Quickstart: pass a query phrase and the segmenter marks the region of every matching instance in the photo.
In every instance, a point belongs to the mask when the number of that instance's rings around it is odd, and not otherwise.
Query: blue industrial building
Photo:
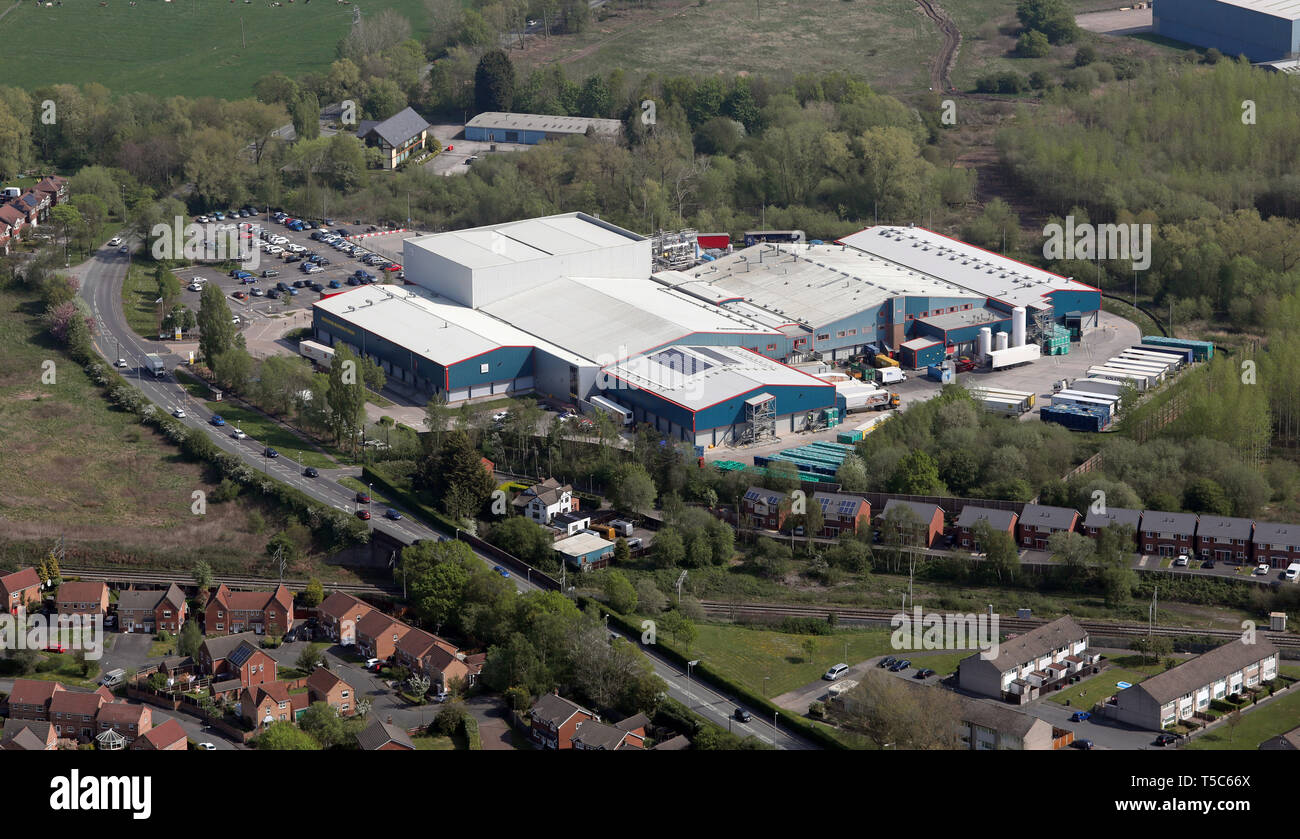
[[[492,143],[535,144],[548,140],[587,135],[589,131],[599,136],[616,137],[622,133],[622,125],[618,120],[580,117],[494,112],[485,112],[477,115],[466,123],[464,131],[466,140]]]
[[[1216,49],[1229,56],[1245,55],[1252,61],[1275,61],[1300,51],[1300,2],[1296,0],[1156,0],[1153,4],[1153,32],[1158,35],[1197,46]]]

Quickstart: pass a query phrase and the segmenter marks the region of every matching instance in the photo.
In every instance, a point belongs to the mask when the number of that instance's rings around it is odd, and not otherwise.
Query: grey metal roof
[[[1202,515],[1199,520],[1197,528],[1197,536],[1203,538],[1214,538],[1220,540],[1239,539],[1245,541],[1250,541],[1252,532],[1253,523],[1250,519],[1207,515]]]
[[[1078,515],[1078,511],[1068,508],[1031,504],[1026,504],[1021,513],[1019,520],[1021,525],[1046,527],[1064,530],[1070,529]]]
[[[376,134],[391,146],[399,147],[429,127],[429,123],[412,108],[408,107],[395,115],[372,126],[369,130]]]
[[[554,134],[585,134],[589,126],[594,128],[597,133],[606,134],[619,134],[623,127],[620,121],[612,119],[516,113],[508,112],[485,112],[476,115],[466,123],[466,128],[475,128],[526,131],[539,131]]]
[[[1160,704],[1179,698],[1247,666],[1277,653],[1277,648],[1266,639],[1257,638],[1255,643],[1247,644],[1242,638],[1228,643],[1141,682],[1137,688],[1148,694],[1156,702]]]
[[[962,510],[956,522],[957,527],[971,528],[980,520],[986,520],[994,529],[1006,531],[1010,529],[1016,516],[1014,511],[985,508],[972,505],[965,505]]]
[[[1141,511],[1122,508],[1107,507],[1105,513],[1100,513],[1089,510],[1084,522],[1085,527],[1105,528],[1111,524],[1128,524],[1133,526],[1136,530],[1140,529]]]
[[[1160,533],[1167,532],[1189,536],[1195,533],[1197,518],[1196,514],[1159,511],[1144,510],[1142,514],[1142,525],[1143,531]]]
[[[1267,522],[1255,522],[1253,541],[1260,544],[1275,544],[1300,545],[1300,525],[1294,524]]]

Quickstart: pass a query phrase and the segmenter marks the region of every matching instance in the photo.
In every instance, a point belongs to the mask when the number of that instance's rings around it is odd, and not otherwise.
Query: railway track
[[[120,571],[66,567],[61,570],[65,576],[74,576],[85,580],[132,584],[176,584],[186,586],[194,586],[192,575],[180,572],[147,571]],[[321,583],[328,594],[337,591],[353,594],[400,594],[400,588],[395,585],[387,587],[366,583]],[[280,579],[248,576],[235,576],[214,574],[214,582],[241,589],[262,588],[279,584]],[[309,581],[290,579],[283,581],[286,586],[299,589],[304,588]]]
[[[701,601],[706,614],[711,617],[729,619],[749,616],[826,618],[833,612],[840,623],[888,625],[898,610],[843,607],[816,607],[781,604],[727,603],[719,601]],[[1150,628],[1144,624],[1083,620],[1078,620],[1079,625],[1091,634],[1129,638],[1156,635],[1168,637],[1200,636],[1228,641],[1240,637],[1240,631],[1159,625]],[[1043,620],[999,617],[999,628],[1003,631],[1022,634],[1048,622]],[[1260,634],[1279,647],[1300,649],[1300,637],[1292,634],[1260,630]]]

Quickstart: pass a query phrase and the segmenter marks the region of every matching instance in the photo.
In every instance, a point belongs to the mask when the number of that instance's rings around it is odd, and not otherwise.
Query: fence
[[[458,540],[467,543],[473,550],[489,556],[511,571],[525,574],[526,581],[552,591],[559,591],[561,586],[559,581],[511,554],[463,530],[458,530],[456,534]]]
[[[1072,470],[1063,476],[1063,480],[1067,480],[1077,475],[1096,471],[1102,468],[1102,453],[1098,452],[1080,464]]]

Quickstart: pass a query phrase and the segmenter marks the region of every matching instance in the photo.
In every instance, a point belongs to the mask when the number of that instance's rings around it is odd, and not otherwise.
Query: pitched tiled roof
[[[682,735],[678,735],[667,740],[657,744],[653,748],[653,750],[685,750],[690,748],[691,744],[690,740],[686,737]]]
[[[378,611],[372,611],[357,624],[357,631],[364,635],[374,638],[387,634],[397,633],[402,636],[411,628],[390,616]]]
[[[105,582],[74,581],[61,584],[57,594],[57,603],[69,603],[100,602],[107,588]]]
[[[5,719],[1,739],[9,739],[15,736],[23,729],[29,729],[42,743],[46,743],[51,739],[52,725],[49,721],[14,719]]]
[[[1112,524],[1132,525],[1135,531],[1140,528],[1141,511],[1122,508],[1107,507],[1105,513],[1096,512],[1090,509],[1084,521],[1086,527],[1104,528]]]
[[[1244,639],[1238,639],[1209,651],[1141,682],[1138,687],[1160,705],[1171,701],[1240,669],[1277,653],[1277,648],[1269,641],[1261,638],[1248,645]]]
[[[1019,665],[1085,638],[1087,634],[1072,617],[1066,616],[1004,641],[999,646],[999,655],[990,662],[1000,670],[1004,671],[1015,665]],[[977,653],[972,658],[982,655]]]
[[[920,523],[928,525],[932,521],[935,511],[940,509],[937,505],[920,502],[916,502],[899,499],[889,499],[882,511],[881,517],[888,517],[893,510],[901,508],[908,508],[919,518]]]
[[[14,736],[5,738],[0,744],[0,749],[9,750],[46,750],[48,743],[40,739],[29,729],[25,728],[16,732]]]
[[[1019,516],[1019,525],[1024,526],[1034,526],[1061,529],[1070,529],[1078,516],[1077,511],[1069,508],[1032,504],[1026,504]]]
[[[329,595],[318,607],[319,614],[327,615],[336,619],[340,619],[354,615],[359,611],[364,614],[372,611],[372,607],[352,595],[342,592],[336,592]]]
[[[1144,510],[1142,516],[1142,528],[1144,532],[1173,533],[1180,535],[1191,535],[1195,532],[1197,521],[1197,515],[1190,513],[1179,513],[1159,511]]]
[[[166,602],[175,610],[179,610],[184,603],[184,596],[177,585],[173,583],[165,590],[130,590],[119,593],[118,604],[118,611],[134,610],[154,611]]]
[[[208,653],[214,663],[228,658],[230,654],[245,643],[256,643],[256,634],[252,632],[244,632],[226,636],[220,636],[206,639],[202,646]]]
[[[349,688],[348,683],[335,673],[323,667],[317,667],[307,679],[307,687],[325,694],[340,684]]]
[[[0,587],[11,593],[31,587],[40,585],[41,581],[35,569],[29,567],[0,577]]]
[[[429,123],[421,117],[410,106],[395,115],[369,128],[391,146],[399,147],[429,127]]]
[[[97,693],[81,693],[63,690],[56,693],[50,704],[50,712],[52,716],[57,713],[94,716],[105,703],[103,696]]]
[[[1300,545],[1300,525],[1268,522],[1256,522],[1254,530],[1253,542],[1260,544]]]
[[[1210,538],[1223,541],[1238,539],[1248,543],[1251,539],[1253,523],[1250,519],[1209,515],[1201,515],[1197,527],[1197,537]]]
[[[389,742],[399,743],[409,749],[414,749],[414,745],[404,730],[390,724],[376,720],[356,735],[358,744],[362,750],[377,750]]]
[[[142,725],[144,716],[149,713],[146,706],[117,701],[104,705],[99,711],[99,721],[114,724],[128,725],[132,723]]]
[[[571,701],[555,694],[546,694],[538,698],[531,710],[531,717],[537,721],[550,723],[558,726],[571,717],[576,713],[584,713],[592,717],[596,717],[594,713]]]
[[[175,719],[170,718],[161,724],[152,728],[140,738],[156,749],[161,750],[187,738],[183,728]],[[141,748],[140,742],[136,741],[135,748]]]
[[[60,692],[65,689],[56,682],[41,680],[20,678],[14,680],[14,685],[8,700],[10,704],[38,705],[48,703],[56,692]]]
[[[1006,510],[986,508],[973,505],[965,505],[955,524],[957,527],[970,528],[983,519],[988,522],[994,530],[1009,531],[1016,516],[1015,512]]]
[[[591,748],[610,750],[614,750],[622,743],[627,734],[624,730],[614,726],[592,720],[584,720],[577,725],[572,741]]]

